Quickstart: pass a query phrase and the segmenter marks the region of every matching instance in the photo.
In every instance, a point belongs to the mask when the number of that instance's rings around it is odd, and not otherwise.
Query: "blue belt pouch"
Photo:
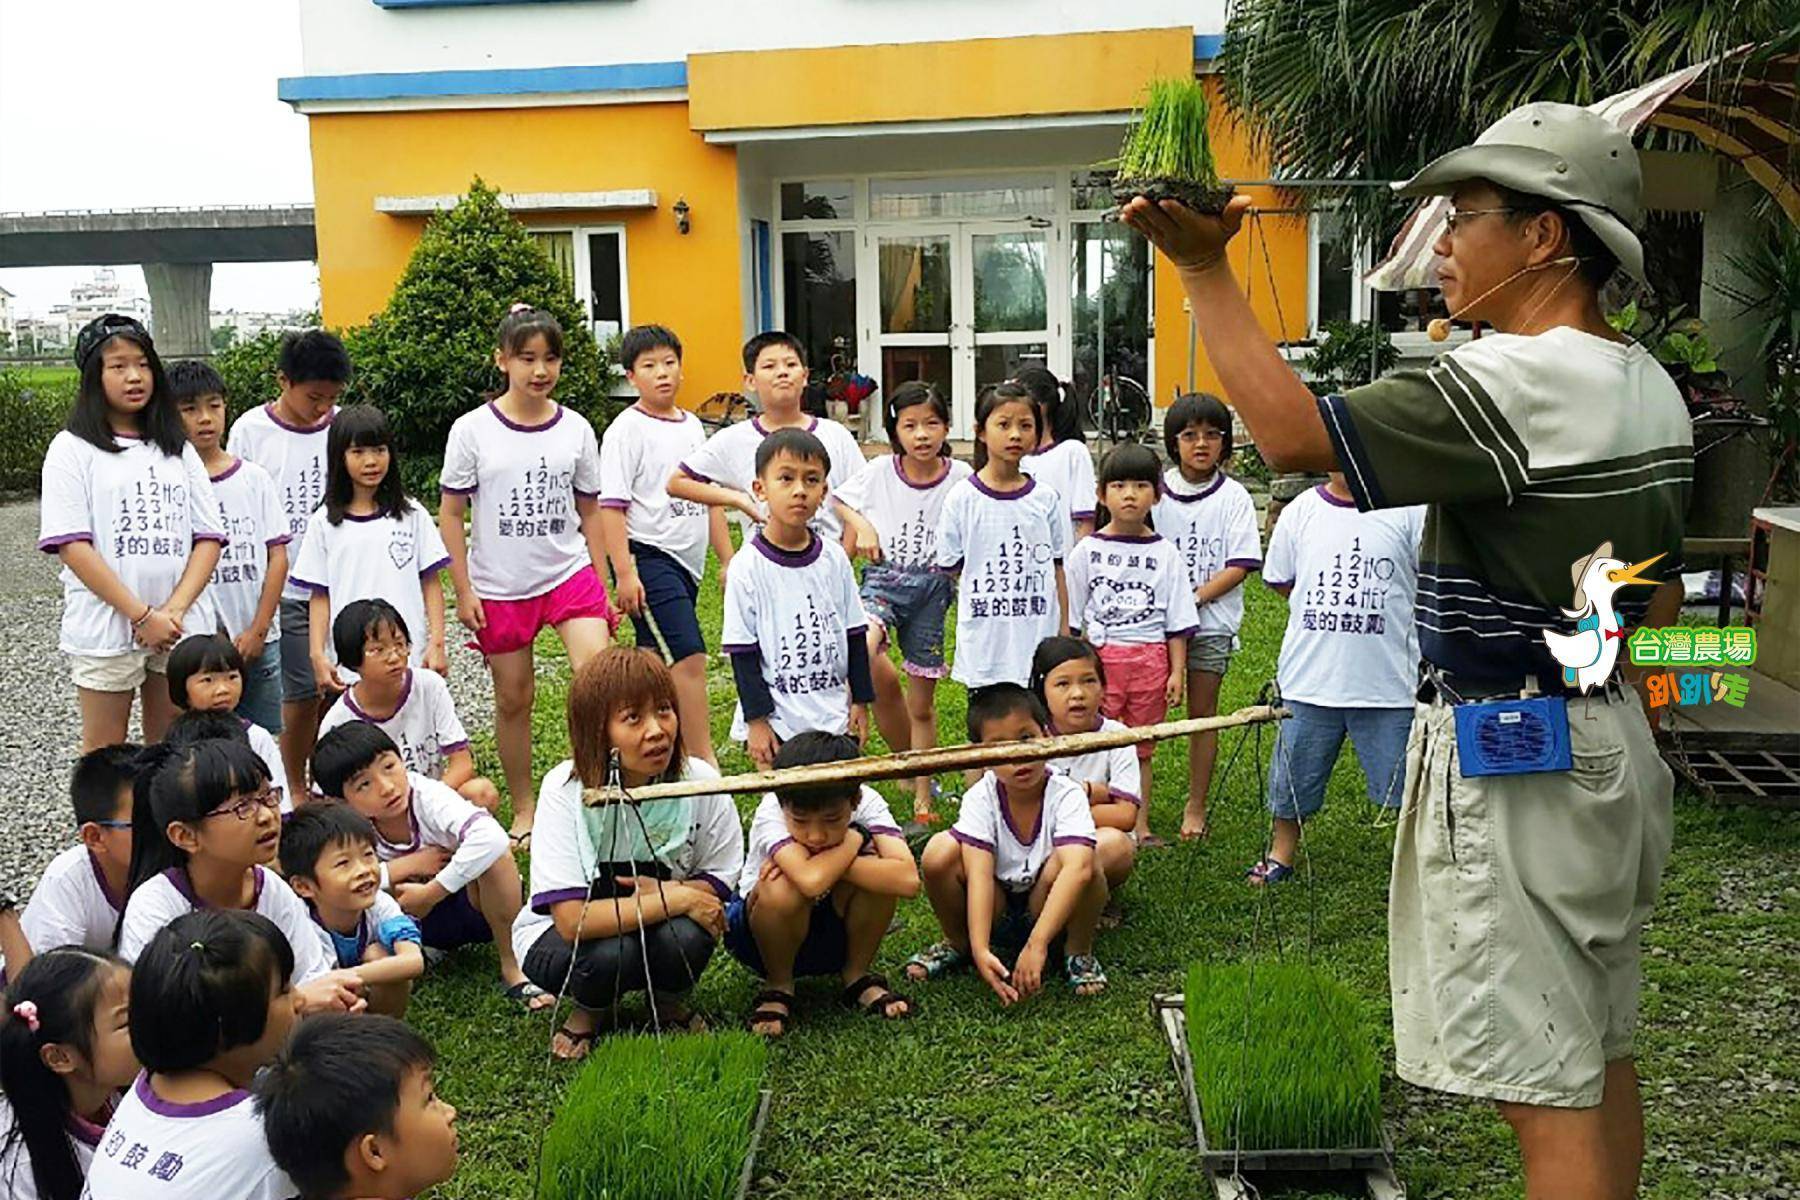
[[[1542,696],[1527,698],[1486,700],[1452,707],[1461,776],[1468,777],[1569,771],[1572,766],[1566,700],[1560,696]]]

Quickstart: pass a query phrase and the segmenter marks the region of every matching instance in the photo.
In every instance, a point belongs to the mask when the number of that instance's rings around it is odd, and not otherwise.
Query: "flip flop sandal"
[[[534,831],[529,830],[519,834],[508,834],[510,847],[513,852],[529,852]]]
[[[755,1006],[747,1019],[747,1026],[754,1032],[758,1032],[755,1027],[760,1024],[776,1024],[776,1033],[761,1035],[768,1038],[784,1036],[788,1026],[794,1019],[793,1009],[797,1003],[797,998],[794,994],[774,989],[766,989],[757,994],[752,1001]]]
[[[906,962],[906,967],[919,966],[925,970],[924,981],[935,980],[968,967],[971,961],[967,952],[958,949],[946,941],[939,941],[910,957]]]
[[[696,1010],[684,1003],[677,1003],[666,1011],[658,1010],[655,1015],[657,1022],[663,1030],[689,1034],[703,1034],[709,1031],[709,1026],[704,1017]]]
[[[1098,917],[1097,922],[1097,929],[1115,929],[1122,925],[1125,919],[1125,912],[1115,899],[1109,898]]]
[[[875,972],[863,976],[844,987],[841,993],[841,1000],[847,1006],[886,1020],[900,1020],[914,1016],[915,1004],[909,997],[892,991],[885,977]],[[890,1015],[887,1011],[888,1006],[897,1002],[906,1004],[904,1012]],[[860,999],[862,993],[871,989],[877,989],[877,994],[865,1002]]]
[[[550,993],[528,980],[522,980],[515,984],[502,987],[503,994],[510,1000],[520,1005],[523,1010],[529,1014],[551,1007],[550,1005],[533,1006],[532,1001],[542,997],[548,997]]]
[[[558,1054],[552,1047],[552,1053],[559,1061],[570,1062],[578,1062],[584,1059],[591,1050],[597,1030],[583,1031],[575,1031],[565,1024],[556,1029],[556,1035],[567,1039],[571,1047],[571,1053],[566,1055]]]
[[[1148,833],[1140,839],[1138,845],[1140,849],[1157,849],[1169,846],[1169,841],[1154,833]]]
[[[1283,882],[1293,875],[1294,868],[1268,856],[1247,870],[1246,879],[1253,886],[1261,886]]]
[[[1092,954],[1068,956],[1065,963],[1066,976],[1071,987],[1079,997],[1097,995],[1107,986],[1107,978],[1097,958]],[[1084,987],[1095,987],[1096,984],[1097,990],[1084,993],[1079,990]]]

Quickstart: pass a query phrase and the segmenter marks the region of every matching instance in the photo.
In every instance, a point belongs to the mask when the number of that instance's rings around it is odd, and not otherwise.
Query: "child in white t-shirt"
[[[782,331],[766,331],[751,338],[743,347],[744,387],[756,399],[761,411],[755,418],[720,429],[697,451],[682,460],[667,482],[667,493],[674,498],[742,512],[753,524],[763,521],[764,508],[752,492],[757,451],[763,439],[781,429],[798,427],[814,435],[824,446],[830,462],[827,478],[828,496],[810,521],[813,528],[828,540],[844,539],[852,552],[862,558],[876,554],[880,539],[868,521],[830,493],[850,481],[864,466],[859,442],[844,426],[832,420],[809,416],[801,410],[808,374],[804,349],[796,338]],[[721,569],[728,577],[730,560],[721,557]]]
[[[1101,529],[1075,546],[1067,566],[1071,627],[1078,627],[1096,648],[1107,673],[1101,712],[1133,728],[1160,723],[1185,692],[1187,641],[1199,624],[1188,573],[1181,551],[1150,527],[1150,515],[1160,489],[1161,464],[1152,450],[1134,443],[1113,448],[1101,466]],[[1148,801],[1153,794],[1153,742],[1137,746],[1145,804],[1138,808],[1136,834],[1141,839],[1149,834]]]
[[[11,1200],[60,1200],[76,1196],[121,1094],[140,1072],[132,1049],[129,1025],[129,967],[109,952],[73,945],[57,945],[19,966],[0,1004],[0,1138],[0,1194]]]
[[[128,885],[131,854],[132,791],[140,748],[128,743],[91,750],[77,761],[70,778],[70,795],[80,840],[57,855],[44,870],[19,920],[24,938],[33,954],[64,945],[80,945],[92,950],[108,950],[112,946]],[[27,959],[7,958],[6,977],[17,978]]]
[[[321,720],[320,736],[345,723],[361,720],[379,726],[396,744],[408,770],[442,782],[471,802],[491,813],[498,811],[499,794],[489,779],[477,775],[468,736],[458,715],[446,680],[434,671],[415,671],[410,665],[411,640],[403,616],[385,600],[367,599],[351,602],[334,622],[333,634],[338,660],[359,676]]]
[[[210,630],[217,621],[205,589],[226,538],[209,477],[198,455],[187,442],[149,333],[133,319],[108,313],[82,327],[74,355],[82,376],[67,427],[51,440],[42,465],[39,550],[57,554],[62,563],[63,613],[59,642],[80,697],[83,751],[126,740],[134,693],[141,693],[143,730],[148,741],[160,738],[173,714],[162,677],[168,652],[186,630]]]
[[[1038,408],[1027,388],[1006,382],[984,392],[974,410],[978,466],[974,475],[954,486],[944,503],[937,539],[937,566],[959,576],[957,643],[953,677],[972,689],[1000,682],[1026,684],[1034,651],[1043,638],[1068,632],[1068,597],[1063,561],[1071,546],[1069,518],[1064,500],[1051,488],[1022,473],[1020,463],[1039,438]]]
[[[782,428],[763,440],[756,451],[755,499],[767,506],[767,519],[727,578],[721,644],[731,661],[740,701],[731,736],[746,741],[751,759],[766,770],[782,740],[804,731],[852,732],[860,743],[866,732],[866,706],[873,698],[865,619],[852,568],[842,549],[808,527],[826,492],[827,452],[816,436],[797,428]]]
[[[555,999],[525,978],[513,953],[509,935],[521,903],[521,882],[504,830],[493,817],[438,781],[408,771],[396,745],[377,725],[359,721],[342,725],[321,737],[311,762],[314,776],[325,795],[345,800],[375,826],[377,855],[386,865],[381,884],[393,893],[403,912],[418,921],[425,946],[448,949],[491,939],[497,947],[502,992],[529,1013],[551,1005]]]
[[[1085,788],[1039,761],[993,767],[963,798],[960,816],[951,830],[933,836],[922,857],[925,887],[945,938],[908,960],[907,977],[922,982],[971,965],[1006,1006],[1040,991],[1051,954],[1066,955],[1065,972],[1075,995],[1094,995],[1105,989],[1107,979],[1093,951],[1095,929],[1108,895],[1106,876],[1095,864],[1096,829]],[[970,693],[967,730],[974,743],[1022,741],[1045,736],[1049,718],[1038,698],[1020,685],[1001,683]],[[1017,954],[1010,968],[1001,956]]]
[[[274,1163],[247,1088],[286,1040],[302,1006],[292,982],[296,949],[273,922],[255,912],[203,909],[181,915],[146,940],[130,982],[131,1044],[144,1069],[116,1107],[96,1149],[82,1197],[91,1200],[293,1200],[299,1190]]]
[[[242,692],[245,664],[233,640],[220,632],[184,638],[169,655],[167,674],[171,698],[182,712],[215,712],[235,715]],[[238,716],[248,743],[269,768],[271,785],[278,793],[283,814],[293,811],[295,798],[287,792],[282,760],[275,737],[247,717]]]
[[[944,650],[945,625],[955,583],[936,568],[936,538],[946,496],[973,471],[945,450],[950,418],[948,402],[931,384],[913,381],[896,388],[885,410],[885,424],[893,454],[872,460],[837,495],[874,525],[881,540],[880,557],[865,566],[860,597],[870,620],[868,633],[877,725],[891,750],[928,749],[937,745],[936,682],[948,673]],[[914,824],[925,827],[934,823],[932,779],[914,779]],[[896,672],[887,653],[891,644],[900,650],[902,674]]]
[[[443,598],[439,573],[451,560],[427,509],[402,491],[398,449],[386,415],[370,405],[353,405],[338,412],[331,426],[326,498],[309,523],[290,578],[311,592],[308,622],[310,653],[316,682],[334,696],[348,686],[337,669],[330,640],[333,621],[354,599],[387,597],[412,627],[425,631],[423,646],[414,644],[409,662],[443,674],[448,670]]]
[[[424,972],[423,937],[416,919],[401,910],[396,900],[380,888],[381,871],[376,831],[367,818],[341,801],[323,800],[306,805],[283,825],[278,861],[292,889],[307,905],[321,944],[338,968],[350,971],[360,980],[369,1011],[402,1017],[414,983]]]
[[[1327,784],[1346,735],[1353,744],[1372,800],[1385,807],[1399,807],[1418,675],[1419,653],[1415,619],[1418,550],[1425,510],[1420,506],[1359,513],[1341,472],[1333,472],[1327,483],[1305,493],[1284,508],[1270,543],[1263,579],[1290,601],[1278,666],[1277,681],[1282,701],[1294,715],[1277,730],[1268,784],[1275,829],[1269,854],[1249,869],[1254,884],[1278,882],[1291,876],[1303,824],[1321,808]]]
[[[459,619],[472,632],[493,677],[497,745],[513,808],[512,837],[522,843],[533,823],[530,721],[535,692],[534,640],[543,627],[555,628],[574,669],[609,643],[616,620],[599,575],[604,556],[599,520],[600,462],[598,444],[590,422],[552,399],[562,365],[563,331],[552,313],[515,303],[496,333],[495,363],[507,381],[504,391],[453,423],[444,457],[438,526],[448,550]],[[472,546],[464,536],[464,510],[472,506]],[[410,630],[424,628],[403,609]]]
[[[1072,527],[1071,542],[1077,542],[1095,529],[1097,487],[1093,460],[1081,428],[1079,407],[1069,388],[1043,367],[1027,367],[1014,374],[1013,381],[1029,389],[1037,403],[1040,425],[1040,445],[1021,462],[1022,471],[1056,490],[1068,507]]]
[[[1108,880],[1109,892],[1114,894],[1134,870],[1139,811],[1145,804],[1140,758],[1132,745],[1050,760],[1047,766],[1084,787],[1096,827],[1096,861]],[[1031,690],[1046,707],[1051,734],[1062,735],[1127,728],[1120,722],[1102,715],[1106,673],[1096,648],[1082,638],[1057,636],[1040,643],[1032,663]],[[1118,922],[1111,901],[1102,924]]]
[[[1237,644],[1244,613],[1243,582],[1249,572],[1261,569],[1261,546],[1254,503],[1244,486],[1223,472],[1232,455],[1232,414],[1222,401],[1206,393],[1180,396],[1166,414],[1163,433],[1168,458],[1176,464],[1167,470],[1153,516],[1156,529],[1181,550],[1187,566],[1199,614],[1199,630],[1189,640],[1187,659],[1188,717],[1216,716],[1219,692]],[[1217,750],[1217,731],[1192,734],[1188,741],[1188,794],[1179,835],[1186,841],[1208,837],[1207,802]]]
[[[670,496],[667,484],[683,459],[701,452],[707,438],[697,416],[676,406],[681,382],[682,344],[673,331],[658,325],[635,326],[623,335],[619,355],[627,380],[637,389],[638,400],[611,420],[600,446],[600,527],[614,573],[616,606],[632,620],[637,646],[663,653],[672,667],[691,753],[716,765],[709,725],[705,647],[696,607],[709,541],[722,564],[731,561],[732,549],[723,508]]]
[[[844,1003],[888,1020],[912,1016],[913,1005],[870,968],[899,901],[917,895],[920,885],[916,863],[883,798],[871,788],[851,784],[788,789],[764,795],[751,821],[748,853],[737,891],[727,908],[726,946],[740,962],[767,982],[749,1019],[751,1030],[769,1038],[783,1036],[796,1011],[795,978],[838,975]],[[777,770],[857,758],[860,750],[854,738],[807,730],[786,741],[773,760]]]
[[[304,795],[306,788],[305,770],[321,713],[319,686],[313,675],[308,624],[310,591],[294,581],[290,571],[311,517],[323,501],[327,476],[329,430],[338,401],[351,377],[351,362],[343,343],[332,333],[315,329],[290,333],[282,338],[276,374],[279,391],[273,402],[245,411],[231,426],[228,442],[232,455],[261,467],[270,476],[287,523],[289,576],[282,589],[278,621],[280,633],[281,743],[290,794]]]

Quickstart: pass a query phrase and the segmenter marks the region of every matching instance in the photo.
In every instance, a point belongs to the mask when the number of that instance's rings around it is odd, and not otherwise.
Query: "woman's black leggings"
[[[545,931],[531,948],[520,966],[530,980],[553,995],[562,990],[566,976],[569,996],[586,1009],[608,1008],[624,994],[653,988],[658,992],[677,994],[688,992],[700,977],[716,946],[715,940],[700,924],[685,916],[678,916],[642,930],[648,946],[640,946],[640,931],[590,940],[582,939],[578,952],[553,927]],[[648,960],[648,981],[645,966],[646,952]]]

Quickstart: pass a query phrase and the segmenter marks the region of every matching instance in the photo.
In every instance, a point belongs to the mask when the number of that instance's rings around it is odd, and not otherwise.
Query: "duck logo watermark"
[[[1574,587],[1572,606],[1564,609],[1565,615],[1575,621],[1575,632],[1569,635],[1545,629],[1541,634],[1551,654],[1563,669],[1563,683],[1586,693],[1606,683],[1612,675],[1626,637],[1613,601],[1620,588],[1632,585],[1657,586],[1660,581],[1644,577],[1643,572],[1663,557],[1662,553],[1631,565],[1613,556],[1612,542],[1602,542],[1592,553],[1573,562],[1571,571]]]

